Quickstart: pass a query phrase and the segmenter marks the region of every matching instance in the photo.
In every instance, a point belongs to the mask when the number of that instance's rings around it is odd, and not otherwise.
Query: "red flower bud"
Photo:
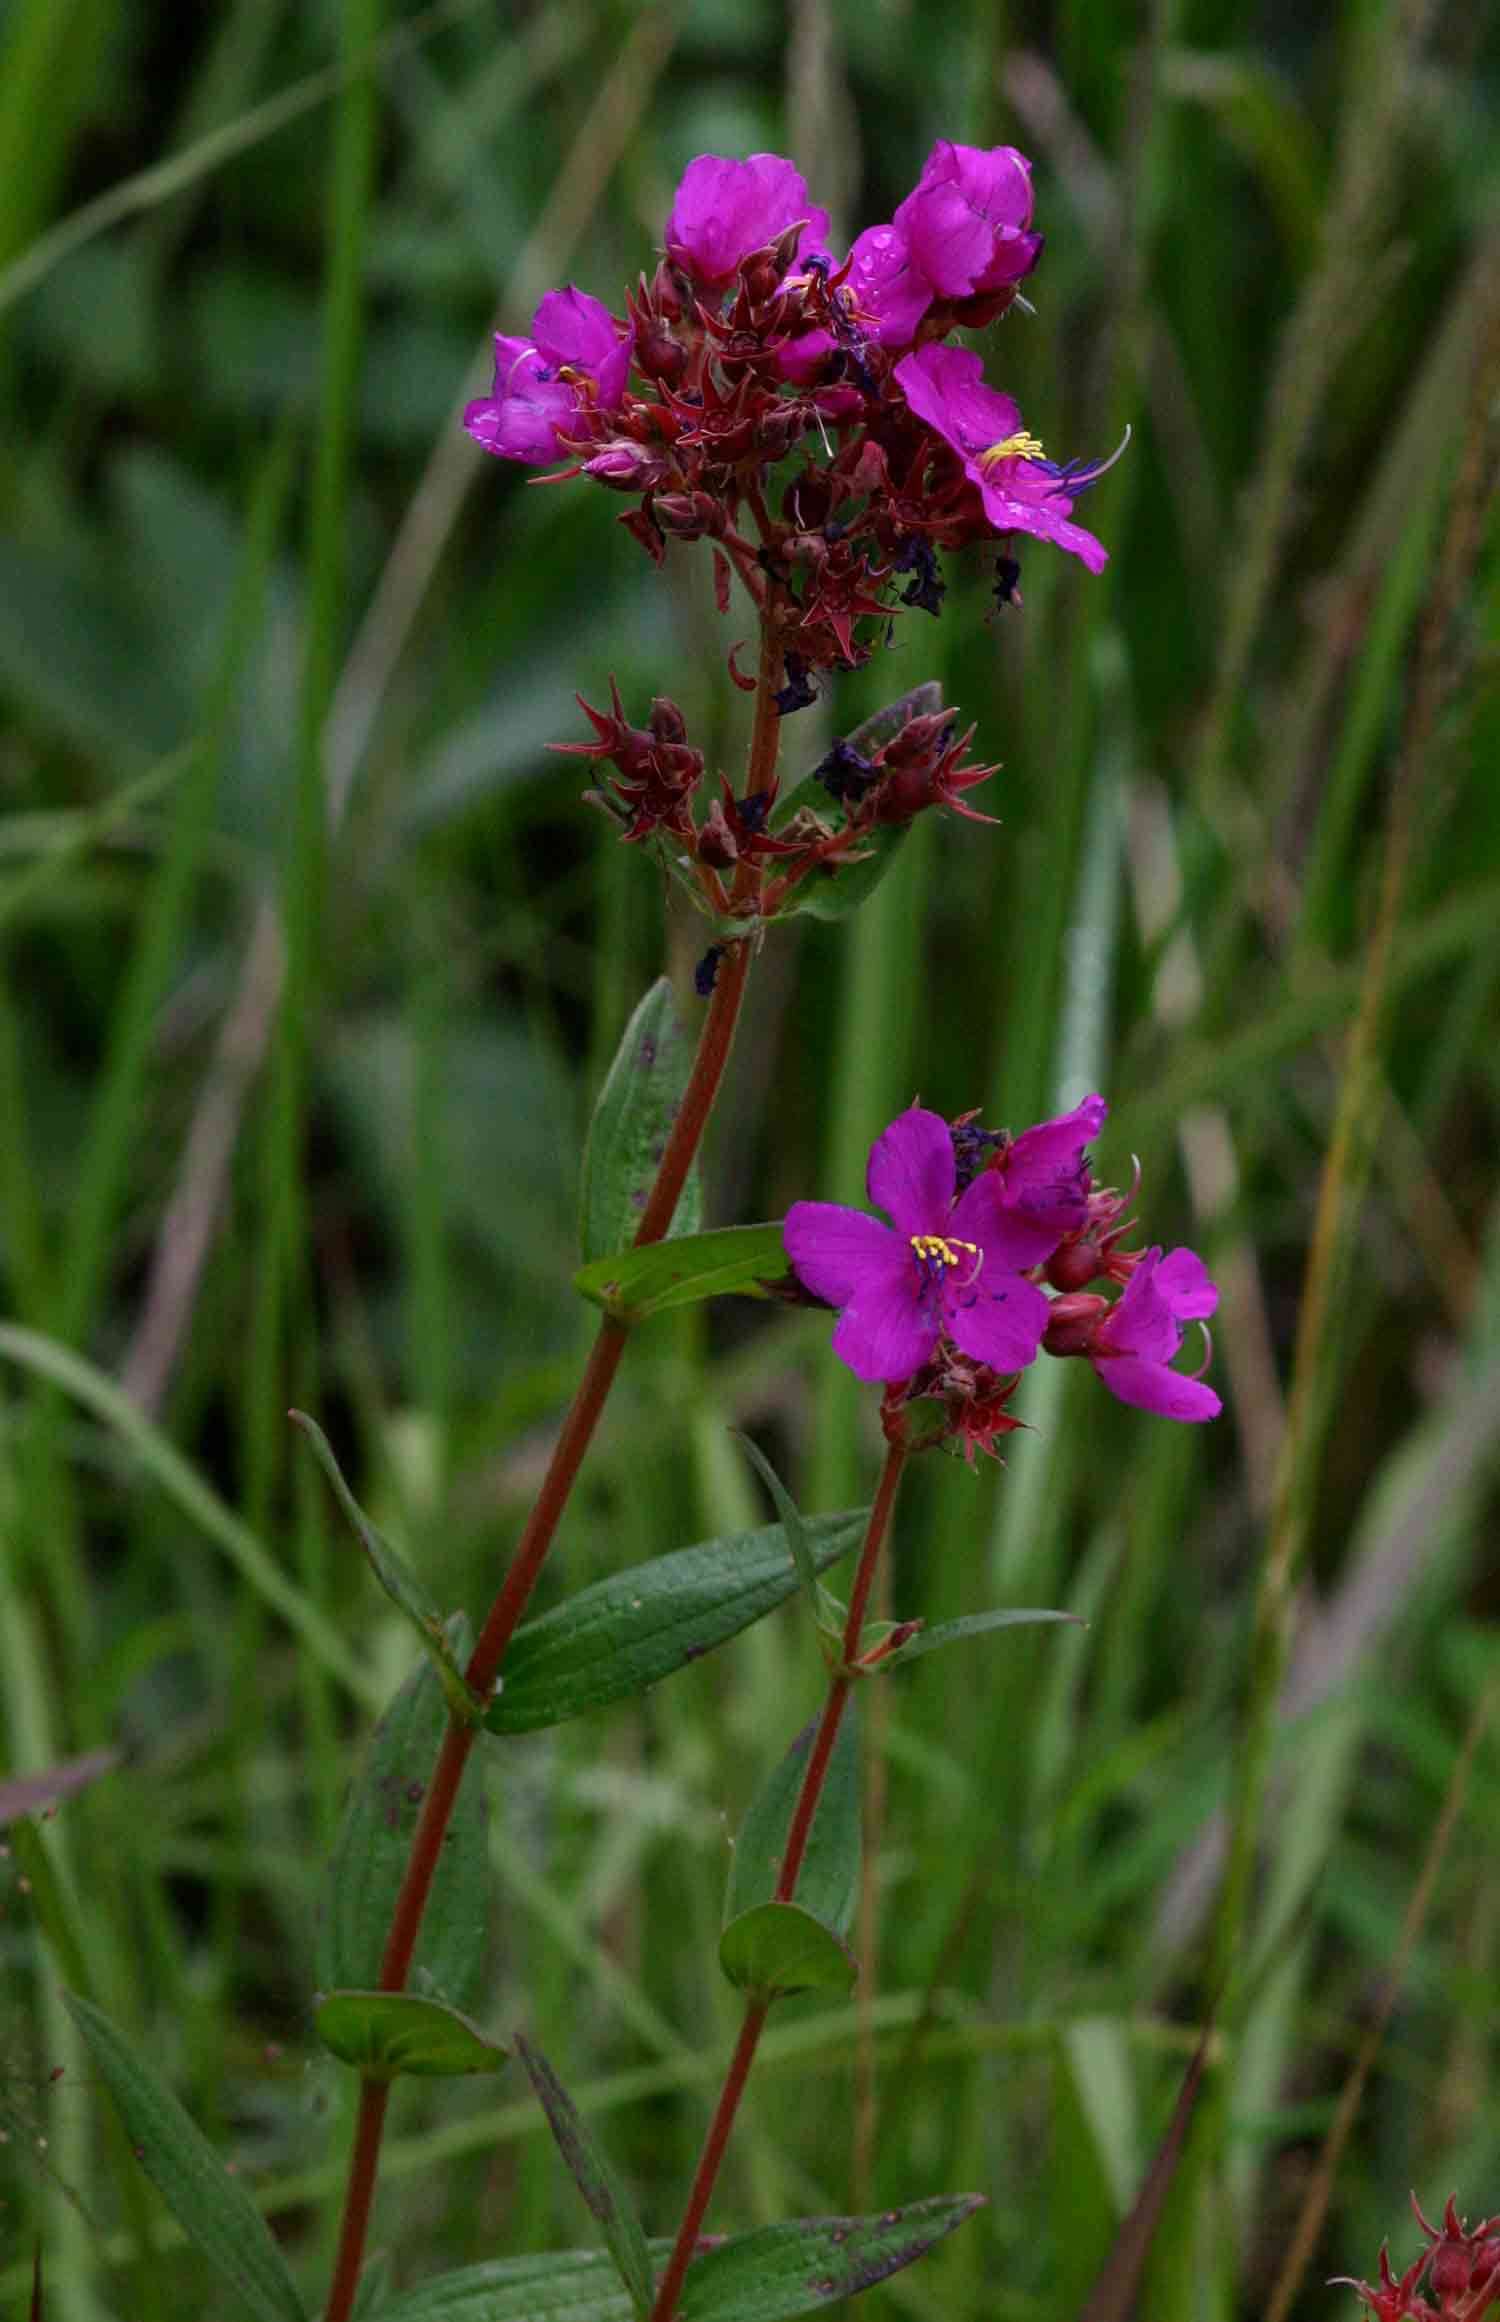
[[[1051,1303],[1048,1320],[1042,1343],[1048,1353],[1058,1356],[1086,1354],[1090,1349],[1098,1322],[1109,1309],[1109,1301],[1096,1294],[1076,1292],[1060,1296]]]

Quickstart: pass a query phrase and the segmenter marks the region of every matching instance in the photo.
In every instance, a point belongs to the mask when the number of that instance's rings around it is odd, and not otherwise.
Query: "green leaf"
[[[784,1529],[777,1525],[696,1545],[609,1576],[520,1628],[506,1656],[499,1690],[486,1711],[484,1724],[494,1732],[519,1733],[551,1726],[604,1704],[636,1694],[732,1637],[787,1599],[799,1585]],[[805,1528],[815,1568],[824,1570],[850,1551],[863,1532],[862,1510],[810,1518]]]
[[[216,2153],[177,2100],[134,2053],[116,2026],[95,2005],[69,1992],[64,2000],[116,2105],[136,2155],[184,2231],[261,2322],[306,2322],[305,2311],[286,2263],[265,2222],[246,2191],[228,2174]]]
[[[630,2322],[634,2311],[628,2294],[618,2285],[612,2260],[604,2251],[556,2252],[491,2260],[446,2274],[405,2293],[389,2305],[381,2307],[372,2322]],[[672,2243],[663,2239],[648,2246],[656,2259],[668,2256]]]
[[[340,1505],[358,1537],[376,1581],[410,1623],[437,1670],[449,1708],[456,1716],[473,1723],[479,1709],[447,1638],[444,1614],[397,1552],[367,1516],[353,1496],[325,1434],[307,1414],[293,1408],[287,1415],[306,1437]]]
[[[750,1437],[738,1429],[730,1429],[766,1485],[777,1511],[785,1537],[799,1576],[816,1616],[822,1613],[817,1567],[803,1519],[795,1503],[770,1462]]]
[[[319,1998],[314,2019],[318,2036],[330,2051],[369,2079],[388,2080],[401,2076],[447,2077],[498,2071],[509,2053],[481,2031],[468,2017],[442,2003],[408,1992],[338,1990]]]
[[[888,1656],[883,1667],[893,1668],[970,1637],[1011,1627],[1052,1623],[1088,1626],[1078,1615],[1058,1610],[1012,1609],[985,1612],[961,1617],[921,1629]]]
[[[812,875],[789,895],[778,916],[800,913],[826,921],[842,920],[867,900],[891,868],[911,824],[876,826],[860,838],[858,851],[864,858],[828,875]],[[893,738],[909,718],[932,714],[942,707],[941,687],[931,680],[915,688],[870,717],[847,738],[848,745],[868,757]],[[779,829],[801,809],[810,809],[826,822],[842,814],[823,785],[810,774],[782,800],[774,826]]]
[[[692,2261],[679,2306],[679,2322],[784,2322],[859,2293],[920,2257],[984,2204],[981,2195],[933,2199],[871,2217],[799,2220],[734,2238]],[[601,2253],[576,2251],[486,2261],[420,2285],[379,2310],[378,2322],[631,2322],[628,2295],[615,2286],[608,2259]],[[672,2246],[665,2240],[649,2244],[651,2256],[662,2260]]]
[[[601,1258],[630,1241],[644,1208],[691,1070],[695,1044],[678,1018],[671,983],[663,976],[650,988],[629,1019],[595,1108],[584,1153],[580,1192],[580,1244],[585,1262]],[[683,1187],[668,1237],[696,1233],[701,1223],[701,1177],[695,1165]]]
[[[350,1792],[328,1871],[316,1949],[316,1980],[320,1990],[372,1991],[378,1987],[385,1941],[428,1782],[450,1722],[438,1673],[425,1661],[406,1679],[378,1724]],[[486,1799],[481,1770],[472,1759],[462,1778],[418,1937],[414,1967],[416,1982],[458,2007],[473,1999],[484,1964],[487,1928]],[[465,1623],[456,1615],[448,1636],[455,1655],[467,1652]]]
[[[857,1704],[852,1700],[846,1707],[832,1751],[796,1887],[795,1903],[841,1940],[853,1924],[859,1877],[861,1821]],[[770,1903],[774,1898],[787,1839],[818,1721],[814,1719],[803,1729],[752,1801],[736,1841],[724,1907],[726,1927],[753,1907]]]
[[[860,2294],[918,2259],[984,2205],[984,2196],[972,2194],[924,2200],[871,2217],[798,2219],[739,2236],[698,2258],[689,2269],[679,2309],[680,2322],[783,2322]]]
[[[780,1222],[725,1228],[615,1252],[583,1267],[572,1278],[580,1293],[618,1320],[631,1324],[650,1315],[719,1295],[771,1296],[789,1272]]]
[[[728,1921],[720,1939],[720,1966],[730,1982],[756,1999],[766,2001],[812,1990],[833,1990],[847,1997],[857,1977],[856,1959],[841,1938],[799,1904],[773,1901],[754,1906]]]
[[[516,2049],[545,2113],[560,2153],[590,2211],[602,2228],[609,2253],[641,2322],[649,2315],[654,2295],[653,2267],[644,2232],[631,2202],[606,2155],[539,2048],[518,2035]]]

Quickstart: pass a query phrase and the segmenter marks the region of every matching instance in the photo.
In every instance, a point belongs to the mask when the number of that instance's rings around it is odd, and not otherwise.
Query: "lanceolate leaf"
[[[749,1626],[796,1591],[799,1579],[781,1525],[702,1543],[616,1574],[583,1590],[518,1631],[504,1662],[500,1689],[486,1711],[485,1724],[495,1732],[518,1733],[560,1723],[587,1710],[640,1692]],[[816,1570],[826,1569],[850,1550],[862,1534],[862,1511],[808,1518],[804,1531]]]
[[[841,1720],[808,1840],[794,1896],[796,1904],[842,1940],[852,1926],[857,1894],[860,1857],[860,1791],[857,1703],[850,1701]],[[726,1896],[725,1925],[774,1897],[786,1843],[816,1729],[816,1719],[804,1728],[753,1799],[736,1840]]]
[[[768,1459],[750,1437],[734,1428],[736,1437],[770,1493],[800,1578],[816,1615],[820,1611],[817,1570],[804,1520],[793,1499]]]
[[[720,1964],[729,1981],[755,1999],[767,2001],[813,1990],[831,1990],[847,1996],[857,1978],[857,1963],[842,1939],[798,1904],[772,1901],[755,1906],[731,1919],[720,1938]]]
[[[447,1637],[444,1615],[392,1545],[368,1518],[349,1488],[325,1434],[307,1414],[294,1409],[287,1415],[306,1437],[342,1509],[357,1535],[376,1581],[411,1624],[438,1671],[449,1706],[460,1716],[473,1716],[475,1706]]]
[[[315,2026],[324,2046],[367,2078],[389,2080],[402,2075],[444,2077],[497,2071],[507,2059],[507,2051],[489,2038],[467,2016],[436,2001],[407,1992],[336,1991],[319,1998]]]
[[[316,1949],[316,1978],[321,1991],[377,1989],[386,1936],[410,1850],[411,1839],[449,1721],[442,1688],[432,1663],[424,1662],[407,1678],[376,1728],[352,1785],[327,1876]],[[487,1923],[486,1801],[481,1768],[472,1757],[461,1783],[424,1915],[415,1955],[415,1980],[458,2007],[472,2001],[484,1965]],[[447,1639],[455,1657],[466,1654],[468,1642],[461,1619],[454,1620]]]
[[[982,2206],[981,2195],[926,2200],[879,2216],[799,2220],[740,2236],[693,2260],[678,2309],[679,2322],[788,2322],[857,2294],[918,2259]],[[411,2290],[379,2310],[379,2322],[631,2322],[632,2307],[603,2253],[575,2251],[491,2261],[460,2270]],[[653,2259],[665,2258],[671,2244],[664,2241],[649,2244]]]
[[[580,1195],[580,1242],[585,1263],[629,1244],[643,1211],[692,1066],[693,1044],[678,1018],[670,982],[663,977],[653,985],[631,1015],[596,1105],[584,1154]],[[701,1182],[696,1165],[686,1181],[669,1234],[694,1234],[701,1221]]]
[[[139,2160],[186,2234],[260,2322],[305,2322],[305,2313],[292,2276],[263,2218],[243,2188],[229,2175],[208,2142],[173,2095],[155,2077],[101,2010],[76,1995],[66,1994],[66,2004],[115,2103]]]
[[[1186,2071],[1169,2124],[1130,2211],[1121,2224],[1114,2243],[1078,2322],[1129,2322],[1159,2220],[1186,2143],[1213,2037],[1213,2018],[1210,2014]]]
[[[859,2294],[916,2261],[984,2204],[984,2196],[973,2194],[924,2200],[873,2217],[807,2219],[775,2225],[736,2238],[697,2259],[689,2269],[679,2310],[680,2322],[783,2322]]]
[[[583,1267],[573,1276],[576,1289],[616,1319],[630,1324],[657,1313],[719,1295],[769,1296],[789,1272],[779,1222],[732,1227],[614,1252]]]
[[[557,2252],[492,2260],[444,2275],[404,2293],[391,2304],[381,2306],[372,2322],[632,2322],[634,2310],[628,2294],[620,2285],[611,2258],[601,2250]],[[649,2244],[652,2256],[661,2260],[670,2252],[669,2240]]]
[[[803,913],[828,921],[841,919],[863,904],[888,872],[911,825],[879,825],[860,838],[858,853],[865,859],[851,863],[831,875],[812,875],[795,889],[782,907],[783,914]],[[889,741],[911,717],[933,714],[942,707],[941,688],[934,682],[924,683],[875,714],[846,738],[849,746],[867,758]],[[835,827],[843,820],[844,810],[811,774],[784,798],[776,819],[778,829],[800,810],[809,809]]]
[[[961,1617],[920,1630],[888,1656],[885,1667],[893,1668],[954,1643],[994,1631],[1025,1625],[1065,1623],[1087,1626],[1078,1615],[1056,1610],[1012,1609],[985,1612]]]
[[[639,2318],[648,2316],[654,2295],[653,2269],[645,2235],[629,2198],[608,2159],[539,2048],[518,2036],[516,2049],[545,2113],[560,2153],[590,2211],[602,2228],[609,2253]]]

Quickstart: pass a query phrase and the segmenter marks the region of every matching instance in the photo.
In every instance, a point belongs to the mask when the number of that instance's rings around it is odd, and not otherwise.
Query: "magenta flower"
[[[493,395],[468,404],[463,423],[473,439],[493,455],[531,465],[544,465],[560,457],[559,435],[569,436],[587,408],[613,412],[622,401],[631,360],[631,343],[604,305],[572,286],[545,294],[535,311],[530,339],[496,333]]]
[[[904,237],[913,264],[937,294],[955,299],[996,292],[1018,282],[1036,266],[1044,237],[1030,230],[1034,204],[1028,159],[1013,147],[978,149],[939,140],[929,156],[917,185],[896,210],[894,223]]]
[[[843,273],[845,277],[835,296],[841,299],[849,319],[849,352],[873,344],[891,351],[908,348],[933,301],[933,288],[913,264],[905,239],[893,224],[869,226],[854,241]],[[812,384],[839,343],[831,331],[820,329],[790,338],[779,351],[778,364],[782,376],[799,385]]]
[[[1061,467],[1045,458],[1039,441],[1025,432],[1015,400],[985,384],[981,359],[975,352],[931,343],[898,361],[893,373],[911,409],[957,453],[971,482],[978,488],[986,516],[997,532],[1026,532],[1078,555],[1091,571],[1099,572],[1109,558],[1097,537],[1070,521],[1074,498],[1112,463]]]
[[[785,1219],[784,1242],[793,1268],[806,1287],[842,1312],[833,1337],[833,1350],[861,1379],[891,1383],[906,1381],[931,1358],[945,1333],[963,1353],[1001,1373],[1017,1372],[1036,1358],[1049,1302],[1022,1271],[1048,1257],[1058,1238],[1049,1228],[1005,1207],[990,1172],[979,1175],[955,1204],[956,1162],[948,1124],[934,1113],[914,1106],[896,1119],[871,1148],[867,1177],[868,1198],[890,1215],[891,1227],[853,1208],[820,1202],[797,1202]]]
[[[1217,1309],[1218,1293],[1199,1257],[1184,1247],[1164,1255],[1158,1246],[1142,1255],[1120,1299],[1101,1318],[1086,1350],[1099,1378],[1123,1402],[1179,1421],[1203,1421],[1217,1416],[1222,1407],[1219,1396],[1200,1380],[1172,1370],[1169,1365],[1181,1346],[1185,1322],[1207,1319]]]
[[[811,243],[821,243],[828,230],[828,214],[810,203],[804,178],[789,159],[761,152],[741,161],[708,153],[690,162],[679,184],[665,232],[665,246],[671,259],[707,288],[722,289],[733,280],[744,258],[778,240],[793,224],[806,223]]]
[[[1099,1134],[1109,1111],[1103,1096],[1093,1093],[1068,1114],[1029,1129],[1000,1147],[989,1166],[1000,1190],[1002,1203],[1051,1233],[1054,1245],[1085,1223],[1092,1183],[1086,1148]]]

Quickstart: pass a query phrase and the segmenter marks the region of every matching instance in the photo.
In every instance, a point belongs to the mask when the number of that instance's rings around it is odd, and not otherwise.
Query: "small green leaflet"
[[[1079,1615],[1060,1610],[1013,1609],[984,1612],[960,1617],[918,1630],[908,1641],[895,1649],[880,1666],[893,1669],[932,1652],[975,1636],[1012,1627],[1059,1623],[1087,1627]]]
[[[979,2194],[924,2200],[871,2217],[799,2219],[735,2237],[693,2260],[678,2309],[679,2322],[789,2322],[858,2294],[920,2258],[984,2204]],[[603,2253],[575,2251],[491,2261],[436,2278],[378,2309],[378,2322],[631,2322],[632,2307]],[[671,2244],[662,2240],[648,2245],[651,2258],[664,2259]]]
[[[306,2322],[305,2311],[290,2272],[267,2225],[244,2188],[229,2176],[213,2149],[175,2097],[151,2073],[109,2018],[87,2000],[68,1992],[66,2004],[115,2103],[136,2156],[186,2234],[261,2322]]]
[[[832,1990],[846,1997],[857,1979],[857,1961],[842,1939],[797,1903],[772,1901],[747,1909],[729,1922],[720,1939],[720,1965],[728,1980],[755,2000],[768,2001],[812,1990]]]
[[[644,1208],[691,1070],[694,1044],[679,1020],[670,982],[663,976],[648,991],[629,1019],[595,1108],[584,1153],[580,1192],[580,1242],[584,1262],[595,1261],[629,1242]],[[687,1178],[668,1236],[695,1234],[701,1222],[701,1179],[696,1165]]]
[[[815,1988],[849,1992],[857,1967],[845,1941],[854,1916],[860,1857],[860,1791],[856,1703],[849,1702],[839,1727],[792,1902],[774,1900],[789,1829],[800,1793],[817,1720],[805,1727],[753,1800],[736,1842],[727,1893],[719,1963],[731,1983],[755,1996],[772,1997]]]
[[[602,2228],[609,2254],[641,2322],[646,2322],[654,2297],[653,2268],[644,2232],[631,2202],[606,2155],[539,2048],[518,2035],[516,2049],[546,2115],[561,2156],[590,2211]]]
[[[775,1525],[681,1549],[593,1584],[519,1630],[506,1656],[499,1688],[483,1721],[491,1731],[516,1734],[558,1724],[587,1710],[639,1693],[738,1633],[791,1596],[799,1583],[782,1526]],[[808,1519],[804,1529],[814,1566],[824,1570],[850,1551],[861,1535],[865,1518],[861,1510]]]
[[[634,1323],[656,1313],[728,1293],[766,1297],[789,1275],[780,1221],[719,1229],[618,1251],[592,1261],[574,1274],[574,1284],[581,1294],[621,1323]]]
[[[319,1990],[374,1991],[379,1985],[384,1947],[422,1804],[450,1721],[437,1671],[425,1660],[406,1679],[377,1725],[351,1786],[327,1873],[317,1935],[315,1974]],[[487,1800],[477,1754],[464,1772],[418,1936],[414,1981],[454,2005],[462,2007],[475,1997],[484,1968],[488,1917]],[[466,1654],[468,1641],[462,1616],[455,1616],[448,1639],[455,1656]]]
[[[467,2016],[439,2002],[409,1992],[345,1991],[330,1992],[317,2001],[314,2026],[325,2047],[369,2080],[389,2080],[399,2076],[445,2077],[497,2071],[507,2059],[507,2051],[482,2032]]]
[[[443,1613],[399,1554],[365,1514],[350,1489],[324,1432],[307,1414],[293,1408],[287,1415],[308,1441],[342,1509],[356,1533],[377,1582],[410,1623],[437,1670],[451,1710],[467,1722],[475,1722],[478,1710],[448,1640]]]

